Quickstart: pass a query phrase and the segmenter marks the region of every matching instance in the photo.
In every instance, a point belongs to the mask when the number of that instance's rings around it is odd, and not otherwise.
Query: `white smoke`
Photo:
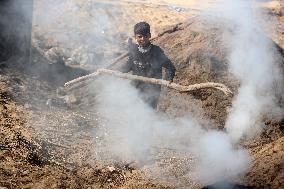
[[[151,109],[143,102],[137,90],[131,86],[129,82],[115,78],[104,78],[96,83],[96,89],[98,106],[95,111],[99,111],[103,118],[102,133],[106,139],[101,150],[108,152],[112,157],[127,161],[136,160],[147,164],[151,148],[157,146],[170,147],[177,151],[184,151],[192,153],[193,156],[198,158],[196,169],[197,180],[204,184],[207,184],[222,180],[232,180],[237,178],[243,174],[248,168],[250,159],[248,153],[244,150],[240,150],[234,147],[232,140],[237,141],[244,136],[249,136],[259,133],[264,124],[261,121],[261,116],[270,114],[272,109],[276,110],[275,98],[273,94],[275,81],[278,81],[278,69],[275,65],[274,54],[269,40],[263,35],[258,26],[250,5],[248,1],[238,0],[223,0],[218,2],[213,12],[222,20],[229,20],[230,28],[234,28],[234,32],[226,32],[224,40],[230,51],[229,62],[230,60],[230,69],[236,78],[240,80],[241,85],[235,98],[226,123],[226,128],[229,134],[223,132],[209,131],[205,130],[200,126],[201,124],[190,115],[181,118],[171,119],[166,116]],[[53,19],[46,17],[47,21],[47,25],[66,17],[65,12],[68,15],[77,11],[78,7],[71,3],[67,6],[58,2],[58,6],[53,12],[58,12]],[[108,19],[99,20],[104,17],[98,17],[98,22],[109,26]],[[68,11],[62,11],[61,8]]]
[[[134,161],[139,161],[140,163],[147,164],[151,162],[151,149],[154,147],[172,149],[177,152],[181,152],[190,153],[192,157],[198,157],[196,169],[192,170],[196,175],[195,180],[204,184],[213,183],[217,181],[230,180],[237,179],[248,168],[249,158],[247,151],[235,149],[232,144],[228,135],[222,132],[210,131],[204,130],[200,124],[190,114],[186,117],[182,117],[171,119],[162,113],[158,113],[142,101],[137,90],[127,81],[115,78],[104,78],[96,84],[96,88],[99,89],[97,99],[99,112],[103,115],[107,141],[101,150],[107,150],[113,158],[129,162]]]
[[[172,120],[155,112],[147,107],[141,100],[138,93],[132,88],[125,84],[121,81],[118,83],[111,81],[109,86],[101,86],[105,89],[100,92],[100,110],[103,110],[105,116],[108,121],[107,126],[111,132],[110,136],[113,140],[109,145],[113,147],[117,156],[125,156],[125,154],[132,154],[130,158],[146,160],[149,155],[149,149],[154,146],[160,145],[169,146],[178,151],[182,150],[191,152],[193,156],[198,157],[198,162],[196,166],[197,178],[201,183],[206,184],[224,180],[231,181],[242,176],[249,167],[250,158],[248,153],[244,150],[235,149],[233,144],[238,141],[242,136],[251,137],[259,133],[264,125],[261,119],[264,116],[276,116],[280,109],[277,107],[275,93],[275,82],[278,86],[281,79],[279,75],[279,68],[277,67],[271,41],[261,31],[257,21],[254,17],[256,11],[248,1],[223,0],[218,1],[212,12],[215,17],[228,24],[224,33],[224,42],[229,50],[229,67],[231,72],[240,82],[240,87],[235,98],[226,123],[226,129],[228,133],[212,131],[205,131],[195,119],[189,116],[186,118],[179,118]]]
[[[197,178],[201,183],[206,185],[218,182],[229,181],[235,180],[239,176],[240,176],[248,169],[250,160],[248,152],[244,150],[234,149],[229,136],[225,133],[216,131],[211,131],[213,132],[208,132],[201,136],[198,142],[195,146],[195,152],[198,156],[199,162],[197,165],[198,174],[197,172]]]
[[[240,0],[219,0],[214,11],[217,11],[219,19],[223,21],[226,20],[229,25],[230,31],[225,30],[224,37],[224,42],[229,50],[229,67],[231,72],[240,82],[238,93],[234,99],[232,108],[231,109],[225,126],[229,134],[234,141],[237,141],[243,137],[252,137],[260,133],[264,125],[262,118],[265,116],[275,116],[279,117],[280,108],[277,104],[276,93],[277,87],[281,87],[282,78],[281,77],[279,65],[277,65],[277,57],[275,50],[271,41],[260,28],[260,26],[256,17],[262,15],[256,11],[258,11],[255,5],[253,6],[250,1]]]
[[[129,83],[118,79],[109,79],[103,78],[99,83],[99,88],[100,90],[97,97],[98,107],[99,111],[104,119],[109,142],[104,148],[108,149],[112,155],[125,160],[141,160],[145,159],[145,152],[149,147],[151,143],[152,133],[152,124],[154,124],[153,111],[149,107],[144,104],[139,96],[138,91],[131,87],[129,87]]]

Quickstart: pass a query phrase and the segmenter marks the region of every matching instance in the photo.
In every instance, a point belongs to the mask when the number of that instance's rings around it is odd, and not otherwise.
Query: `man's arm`
[[[127,45],[128,49],[128,53],[129,55],[126,63],[121,66],[120,66],[118,70],[124,73],[130,72],[132,69],[133,60],[132,55],[135,48],[136,47],[134,43],[133,43],[131,38],[128,38]]]
[[[126,63],[125,63],[121,66],[118,68],[118,70],[124,73],[130,72],[132,68],[132,62],[133,62],[131,57],[129,56]]]
[[[172,82],[175,75],[175,73],[176,69],[171,61],[165,54],[161,49],[160,56],[160,58],[162,63],[162,67],[166,68],[167,69],[166,74],[166,79]]]

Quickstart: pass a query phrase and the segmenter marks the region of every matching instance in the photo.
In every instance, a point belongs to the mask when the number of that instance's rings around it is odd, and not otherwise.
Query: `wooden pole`
[[[72,88],[73,85],[77,84],[76,86],[78,87],[75,87],[79,89],[78,84],[82,83],[82,84],[92,80],[96,77],[103,74],[111,75],[122,78],[126,79],[143,81],[143,82],[160,85],[168,87],[176,90],[180,92],[187,92],[202,89],[208,88],[213,89],[221,90],[224,94],[228,96],[233,94],[231,90],[226,86],[224,84],[211,82],[196,84],[191,85],[187,86],[184,86],[164,80],[161,79],[151,78],[140,76],[134,75],[127,73],[123,73],[118,71],[106,69],[98,69],[97,71],[91,74],[81,77],[75,79],[68,82],[64,85],[66,89],[71,88]]]

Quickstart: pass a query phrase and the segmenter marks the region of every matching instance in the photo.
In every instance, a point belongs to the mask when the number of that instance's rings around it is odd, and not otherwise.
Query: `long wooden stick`
[[[165,86],[176,90],[180,92],[186,92],[207,88],[216,89],[221,90],[224,94],[228,96],[233,94],[231,90],[226,86],[224,84],[211,82],[196,84],[191,85],[187,86],[183,86],[175,83],[171,83],[168,81],[160,79],[144,77],[121,72],[107,69],[98,69],[97,72],[81,77],[78,78],[68,82],[64,85],[66,88],[71,87],[76,84],[80,83],[87,80],[92,80],[97,76],[103,74],[113,75],[114,76],[126,79],[143,81],[143,82]]]
[[[80,77],[69,82],[65,83],[65,87],[69,87],[67,86],[72,85],[80,82],[83,81],[87,80],[93,77],[97,76],[97,72],[94,72],[85,76]],[[111,64],[107,66],[107,69],[111,69],[112,67],[123,59],[127,57],[128,55],[129,57],[129,52],[125,52],[114,60],[113,60]],[[154,41],[154,40],[168,32],[176,29],[180,23],[176,25],[173,29],[167,30],[157,36],[150,39],[151,42]]]

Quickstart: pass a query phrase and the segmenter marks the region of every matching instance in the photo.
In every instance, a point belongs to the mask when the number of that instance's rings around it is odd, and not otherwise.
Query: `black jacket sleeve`
[[[160,59],[162,64],[162,68],[163,67],[167,69],[166,74],[166,79],[170,81],[173,81],[173,77],[174,79],[176,69],[171,61],[165,54],[162,49],[160,52]]]
[[[136,45],[133,43],[131,38],[129,38],[127,43],[128,53],[128,57],[127,62],[120,67],[119,70],[120,71],[124,73],[130,72],[132,70],[133,60],[133,55],[135,51],[135,47],[137,49]]]
[[[123,72],[124,73],[130,72],[132,69],[132,67],[133,61],[131,56],[129,56],[126,63],[122,65],[119,69],[119,71]]]

